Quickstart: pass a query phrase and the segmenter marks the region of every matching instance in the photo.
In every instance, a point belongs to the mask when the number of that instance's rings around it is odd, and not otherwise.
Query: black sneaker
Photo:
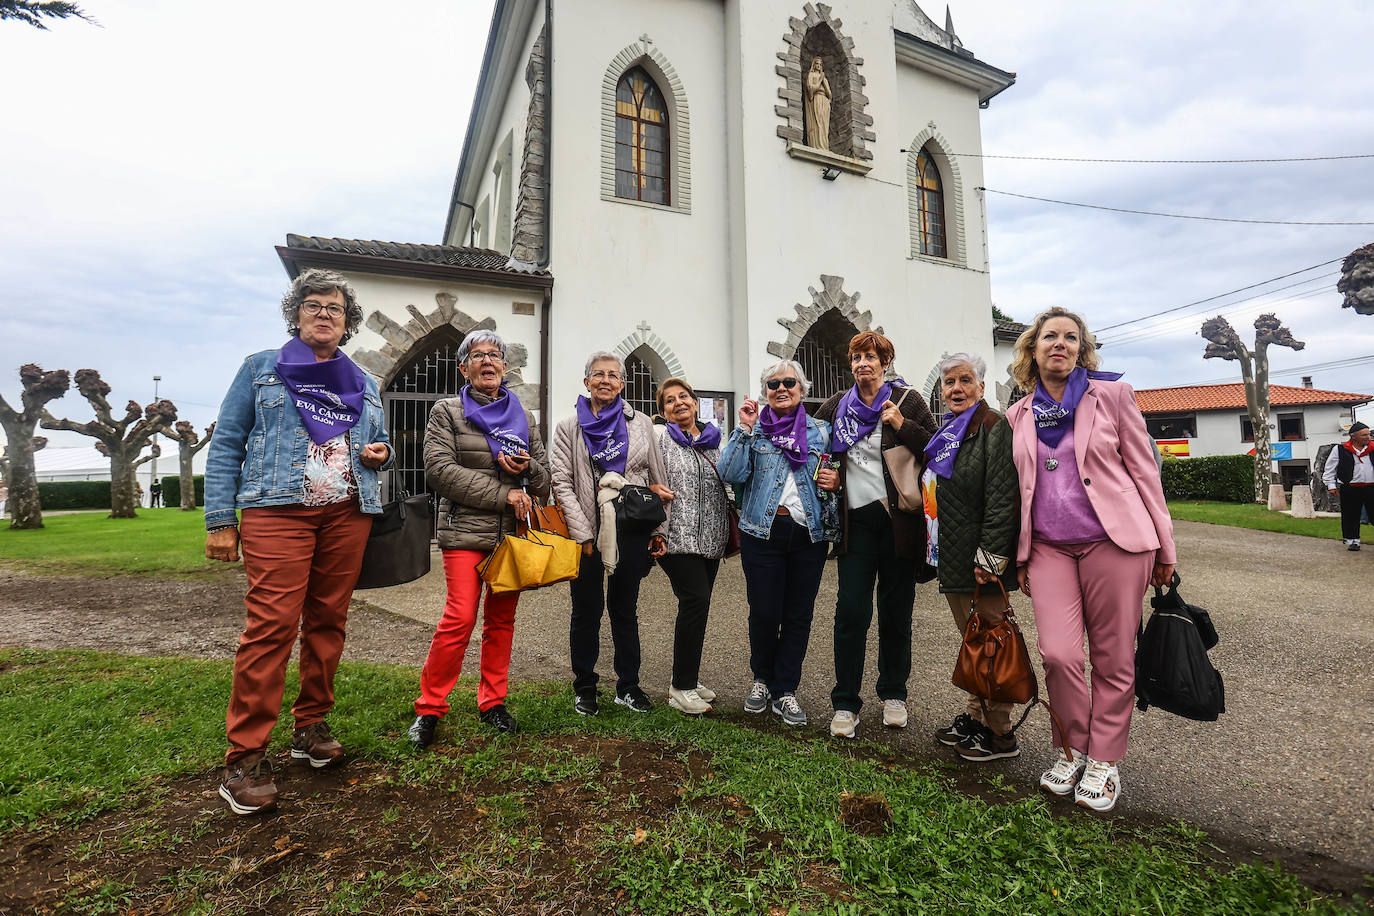
[[[437,715],[428,714],[426,715],[418,715],[407,732],[408,739],[418,749],[423,749],[428,747],[434,742],[435,732],[439,719]]]
[[[1349,543],[1347,547],[1348,551],[1356,552],[1361,550],[1361,546],[1360,542],[1357,541]]]
[[[1014,735],[1000,736],[980,723],[975,723],[976,727],[975,731],[956,746],[956,750],[960,757],[971,762],[982,762],[1019,756],[1021,752],[1019,744]]]
[[[956,746],[974,732],[975,727],[981,725],[966,712],[957,716],[950,725],[938,730],[935,735],[938,742],[947,746]]]
[[[516,722],[503,704],[498,704],[480,712],[479,717],[480,721],[495,728],[499,732],[509,734],[514,733],[519,729]]]
[[[576,696],[574,707],[574,711],[579,715],[593,717],[598,715],[599,711],[599,705],[596,691],[579,692]]]
[[[617,705],[621,705],[639,713],[647,713],[653,709],[653,705],[645,693],[637,685],[626,688],[623,692],[618,692],[614,701]]]

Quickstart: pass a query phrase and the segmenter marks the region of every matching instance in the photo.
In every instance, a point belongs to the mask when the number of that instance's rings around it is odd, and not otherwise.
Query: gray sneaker
[[[794,694],[788,693],[780,696],[773,701],[771,706],[772,712],[781,717],[784,724],[794,726],[803,726],[807,724],[807,716],[799,704]]]
[[[754,714],[765,712],[768,707],[770,699],[770,691],[764,682],[755,679],[744,702],[744,712]]]

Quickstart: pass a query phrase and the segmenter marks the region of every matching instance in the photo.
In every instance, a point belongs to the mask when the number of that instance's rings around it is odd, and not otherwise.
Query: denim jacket
[[[813,543],[838,539],[838,530],[823,524],[824,500],[834,501],[830,494],[821,495],[814,481],[821,453],[828,451],[830,440],[830,427],[826,422],[807,416],[807,464],[794,471],[783,452],[767,437],[759,433],[749,433],[741,426],[735,427],[720,454],[719,471],[726,483],[741,484],[743,491],[739,525],[741,531],[760,538],[768,539],[782,493],[785,475],[790,472],[796,484],[806,515],[806,523]]]
[[[298,504],[304,499],[304,470],[310,438],[276,368],[278,349],[258,352],[246,358],[222,402],[206,459],[204,516],[207,530],[237,524],[236,509]],[[358,455],[362,447],[372,442],[388,444],[387,468],[393,460],[376,379],[365,373],[365,397],[363,413],[348,435],[352,474],[358,488],[361,511],[372,515],[381,513],[378,472],[363,465]]]

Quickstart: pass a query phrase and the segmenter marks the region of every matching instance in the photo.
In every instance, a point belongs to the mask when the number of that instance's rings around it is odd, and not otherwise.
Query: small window
[[[942,258],[947,257],[945,229],[945,211],[941,181],[935,162],[926,150],[922,150],[917,157],[917,182],[919,191],[920,223],[919,241],[921,254]]]
[[[1146,417],[1147,432],[1156,440],[1163,439],[1196,438],[1196,414]]]
[[[618,197],[666,205],[670,203],[668,147],[668,116],[661,92],[643,68],[635,67],[622,77],[617,87],[616,100],[615,193]]]
[[[1254,432],[1252,424],[1248,414],[1240,415],[1241,435],[1242,441],[1247,442],[1254,442]]]
[[[1278,418],[1278,437],[1280,441],[1301,441],[1305,439],[1303,419],[1303,413],[1295,414],[1281,414]]]

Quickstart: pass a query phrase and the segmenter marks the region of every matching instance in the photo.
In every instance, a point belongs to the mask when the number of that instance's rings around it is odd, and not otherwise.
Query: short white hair
[[[457,352],[457,359],[460,364],[467,364],[471,349],[478,344],[489,344],[494,346],[499,350],[502,361],[506,361],[506,345],[504,341],[496,332],[486,329],[479,329],[471,332],[463,339]]]
[[[940,362],[937,371],[942,382],[946,372],[959,365],[969,365],[975,372],[980,382],[985,379],[987,366],[985,361],[981,356],[964,352],[960,352],[947,357]]]
[[[609,351],[600,350],[592,353],[587,359],[584,368],[584,379],[590,378],[593,367],[595,363],[603,361],[613,361],[617,363],[622,380],[625,380],[627,373],[626,367],[622,358],[618,355]]]
[[[802,396],[806,395],[811,388],[811,384],[800,364],[794,360],[781,360],[764,369],[760,377],[760,397],[767,399],[767,381],[785,370],[790,370],[796,377],[800,383]]]

